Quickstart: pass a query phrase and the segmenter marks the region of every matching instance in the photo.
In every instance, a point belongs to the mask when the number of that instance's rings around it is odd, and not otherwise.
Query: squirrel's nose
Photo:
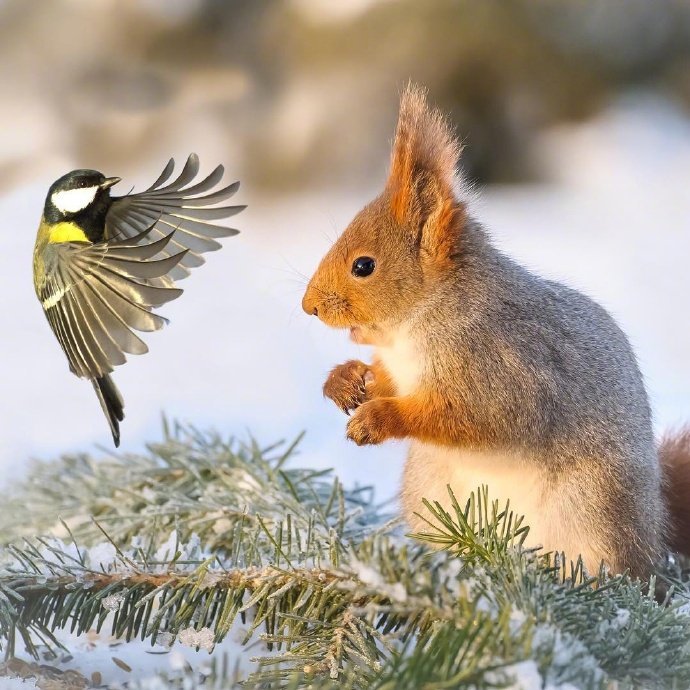
[[[318,311],[316,303],[311,293],[311,290],[308,288],[302,300],[302,305],[303,309],[307,314],[312,315],[318,315]]]

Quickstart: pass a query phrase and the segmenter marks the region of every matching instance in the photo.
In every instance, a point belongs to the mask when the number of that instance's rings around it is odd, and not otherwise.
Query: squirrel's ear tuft
[[[392,150],[391,168],[387,185],[392,213],[398,222],[415,221],[419,231],[431,220],[434,224],[433,233],[436,241],[443,241],[440,236],[461,206],[455,193],[458,185],[457,169],[461,150],[461,146],[443,115],[438,110],[429,108],[425,90],[410,83],[402,93],[398,123]]]

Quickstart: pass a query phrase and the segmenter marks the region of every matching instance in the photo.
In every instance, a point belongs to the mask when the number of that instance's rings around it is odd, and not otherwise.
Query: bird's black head
[[[97,221],[103,221],[106,212],[111,202],[109,189],[121,179],[116,177],[108,178],[98,171],[85,169],[79,169],[71,171],[54,182],[49,189],[45,204],[44,215],[46,221],[53,223],[65,221],[73,221],[86,226],[90,225]]]

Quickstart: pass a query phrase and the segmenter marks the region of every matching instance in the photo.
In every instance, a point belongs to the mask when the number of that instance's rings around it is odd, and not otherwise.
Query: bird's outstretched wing
[[[92,379],[103,377],[126,360],[125,353],[142,354],[148,351],[147,345],[132,331],[152,331],[160,329],[166,322],[165,318],[153,313],[152,309],[178,297],[183,290],[170,287],[155,287],[149,281],[169,274],[185,257],[186,251],[156,259],[152,258],[166,250],[170,234],[153,242],[145,243],[152,231],[151,227],[130,238],[95,243],[67,242],[47,245],[43,255],[44,268],[43,279],[35,288],[51,327],[68,359],[71,371],[80,377]]]
[[[219,225],[215,222],[232,216],[245,209],[244,205],[224,206],[219,207],[214,205],[231,198],[239,187],[239,181],[213,191],[221,180],[225,170],[221,164],[201,181],[192,184],[199,173],[199,160],[197,154],[191,154],[177,178],[167,184],[174,171],[174,159],[170,160],[157,180],[145,191],[115,198],[107,214],[105,234],[106,239],[133,238],[153,224],[153,230],[144,241],[154,242],[174,231],[174,236],[161,254],[167,256],[189,250],[179,263],[171,270],[168,281],[159,281],[153,284],[167,285],[188,275],[191,269],[204,264],[201,254],[219,249],[222,245],[216,240],[237,234],[238,230]]]

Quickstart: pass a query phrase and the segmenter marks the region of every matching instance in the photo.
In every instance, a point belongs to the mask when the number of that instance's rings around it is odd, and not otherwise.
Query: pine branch
[[[332,475],[287,467],[287,453],[177,427],[162,443],[151,446],[147,454],[96,460],[70,458],[38,468],[11,501],[13,516],[0,516],[4,537],[14,543],[5,549],[0,574],[0,636],[8,653],[23,645],[35,653],[37,641],[57,645],[56,630],[71,629],[78,633],[110,626],[116,638],[155,641],[165,635],[207,649],[220,642],[240,619],[246,626],[245,644],[261,642],[255,671],[244,682],[245,688],[404,688],[487,688],[518,684],[530,676],[553,686],[569,683],[578,688],[634,687],[661,688],[690,686],[690,620],[685,589],[666,605],[659,605],[644,587],[625,576],[585,578],[580,562],[572,565],[563,557],[522,548],[526,529],[519,516],[489,500],[487,489],[477,490],[464,507],[451,495],[451,511],[429,502],[428,529],[414,541],[404,538],[395,523],[386,523],[367,490],[345,491]],[[230,661],[203,680],[203,687],[235,688],[236,672]],[[63,537],[18,541],[17,536],[28,531],[34,508],[43,528]],[[48,497],[39,496],[42,486],[52,487]]]
[[[49,533],[63,539],[70,537],[65,524],[82,544],[98,543],[103,536],[91,518],[104,527],[115,543],[127,545],[134,539],[143,544],[153,544],[152,536],[176,529],[182,541],[187,541],[194,532],[211,552],[222,554],[230,553],[239,544],[235,536],[250,523],[257,526],[256,515],[261,515],[266,526],[281,521],[287,513],[311,525],[301,539],[315,529],[326,534],[332,529],[346,538],[359,535],[364,528],[387,519],[373,503],[373,492],[369,486],[345,491],[329,470],[288,469],[285,462],[296,453],[301,435],[285,448],[282,442],[263,448],[253,439],[247,443],[175,424],[171,429],[166,422],[163,442],[149,444],[147,454],[114,454],[98,459],[85,455],[65,456],[58,463],[36,463],[26,480],[1,497],[4,509],[0,514],[0,542],[7,543],[39,533]],[[248,551],[244,555],[250,565],[255,555]]]
[[[109,612],[114,611],[112,635],[128,640],[137,637],[154,641],[163,631],[177,637],[185,630],[209,631],[215,644],[226,636],[238,616],[251,618],[246,643],[260,630],[269,651],[280,652],[261,659],[262,667],[279,666],[278,670],[259,674],[264,681],[291,677],[297,669],[306,677],[323,675],[338,679],[346,666],[361,666],[360,676],[370,677],[397,643],[447,611],[453,598],[438,582],[440,567],[431,567],[423,580],[413,576],[406,548],[403,555],[383,537],[374,536],[359,550],[353,566],[274,565],[227,570],[212,567],[210,558],[190,572],[174,572],[174,560],[160,572],[149,571],[151,564],[136,563],[124,553],[115,572],[97,572],[85,565],[85,559],[51,545],[42,549],[30,543],[22,549],[11,549],[16,561],[1,579],[3,590],[15,604],[0,603],[0,636],[8,640],[9,654],[18,636],[35,652],[31,636],[50,641],[56,628],[68,628],[78,634],[103,627]],[[298,552],[289,550],[286,532],[277,544],[287,560],[300,558]],[[411,619],[419,622],[413,627],[401,628]],[[403,572],[403,587],[398,579]]]

